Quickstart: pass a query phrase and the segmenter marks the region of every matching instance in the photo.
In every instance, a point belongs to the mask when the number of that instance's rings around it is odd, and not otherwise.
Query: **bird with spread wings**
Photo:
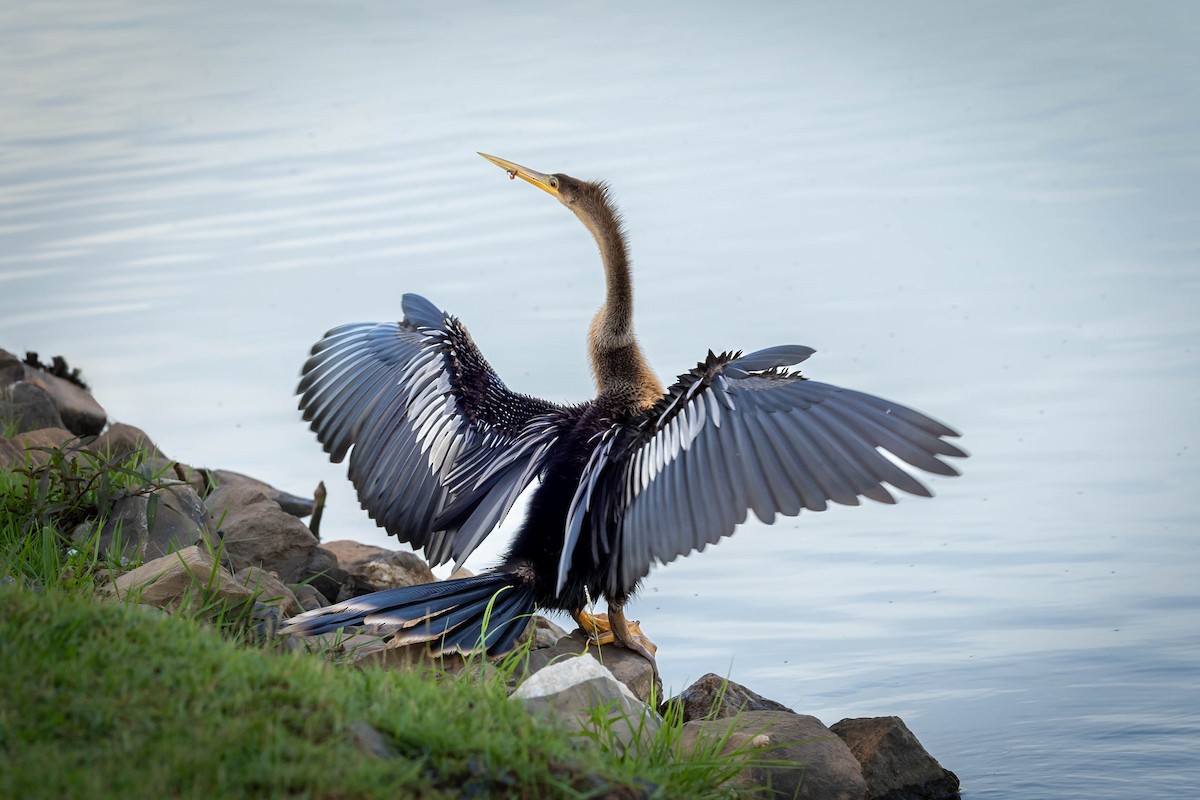
[[[404,295],[400,322],[350,324],[332,330],[314,346],[299,386],[303,414],[334,463],[350,455],[349,474],[364,509],[389,533],[423,551],[432,564],[462,563],[506,516],[522,492],[536,483],[522,524],[500,564],[478,576],[379,592],[301,614],[285,630],[309,635],[365,623],[405,641],[429,641],[436,652],[510,651],[535,608],[565,610],[599,641],[614,641],[654,661],[654,647],[622,610],[654,563],[667,563],[730,536],[751,510],[764,523],[837,504],[857,505],[862,497],[894,504],[892,489],[930,497],[908,467],[947,477],[958,473],[945,459],[967,456],[951,439],[958,432],[924,414],[876,396],[807,379],[793,368],[815,352],[806,346],[779,346],[747,353],[712,353],[665,389],[648,365],[633,332],[631,274],[622,224],[604,184],[539,172],[481,153],[509,173],[553,195],[579,218],[599,245],[606,276],[606,296],[588,331],[589,356],[597,388],[595,399],[571,406],[511,392],[491,368],[460,321],[416,294]],[[593,597],[607,600],[607,616],[587,613]]]

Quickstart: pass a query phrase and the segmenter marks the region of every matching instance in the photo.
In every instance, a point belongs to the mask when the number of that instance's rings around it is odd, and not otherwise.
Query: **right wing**
[[[895,502],[885,483],[912,494],[930,496],[929,490],[881,451],[922,470],[948,477],[959,473],[942,459],[968,455],[946,438],[959,436],[956,431],[918,412],[883,398],[807,379],[784,368],[805,360],[813,351],[803,346],[781,346],[746,354],[713,354],[679,379],[656,405],[633,420],[615,424],[601,433],[581,479],[569,511],[557,581],[562,588],[579,547],[589,547],[594,565],[607,569],[606,591],[618,596],[629,593],[655,562],[664,564],[732,534],[751,509],[767,525],[778,515],[798,515],[802,508],[822,512],[830,502],[857,506],[860,495],[886,504]]]
[[[350,452],[349,474],[364,510],[392,535],[423,550],[434,566],[453,559],[460,565],[508,512],[519,495],[540,472],[572,409],[510,391],[490,367],[460,322],[417,294],[403,296],[404,321],[396,323],[358,323],[335,328],[313,347],[298,388],[302,414],[335,464]]]

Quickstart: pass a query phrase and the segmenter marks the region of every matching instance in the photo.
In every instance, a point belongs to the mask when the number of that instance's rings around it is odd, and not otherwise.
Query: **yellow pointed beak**
[[[552,176],[544,174],[503,159],[479,151],[479,155],[508,172],[510,179],[518,177],[556,197],[558,196],[557,180]]]

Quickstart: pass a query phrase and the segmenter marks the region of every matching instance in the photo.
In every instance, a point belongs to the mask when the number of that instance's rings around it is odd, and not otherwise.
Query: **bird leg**
[[[620,606],[609,605],[609,613],[593,614],[584,609],[572,612],[571,616],[592,642],[598,645],[614,643],[645,655],[650,661],[658,648],[641,630],[639,622],[626,620]],[[642,653],[643,648],[649,652]],[[617,631],[618,625],[622,631]]]
[[[610,602],[608,606],[607,623],[612,633],[613,638],[616,644],[639,653],[653,663],[657,647],[641,630],[638,620],[629,621],[624,617],[622,605]]]
[[[607,614],[593,614],[582,608],[570,613],[573,618],[591,641],[598,645],[611,643],[616,640],[611,630]]]
[[[641,630],[638,621],[630,621],[625,618],[622,605],[609,601],[607,614],[594,615],[583,609],[573,612],[572,616],[591,641],[598,645],[614,643],[644,657],[651,665],[656,689],[661,689],[661,682],[655,657],[657,646],[649,640]]]
[[[628,622],[623,613],[623,605],[610,601],[608,605],[608,621],[616,644],[637,653],[645,658],[650,664],[652,669],[653,691],[661,700],[662,694],[662,684],[655,656],[657,648],[642,632],[637,621]]]

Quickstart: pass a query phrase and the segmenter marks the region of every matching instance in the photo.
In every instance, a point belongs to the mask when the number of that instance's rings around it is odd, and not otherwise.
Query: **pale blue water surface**
[[[460,316],[510,387],[565,402],[590,396],[583,336],[603,286],[593,242],[568,212],[473,155],[482,149],[540,169],[609,180],[626,215],[636,271],[639,333],[655,367],[668,379],[714,349],[801,343],[818,348],[805,373],[903,401],[960,427],[971,454],[961,478],[929,481],[939,496],[744,526],[731,541],[653,573],[632,610],[659,645],[665,681],[677,689],[713,670],[830,723],[846,716],[898,714],[962,781],[968,799],[1194,797],[1200,773],[1200,461],[1200,7],[1194,3],[600,4],[143,3],[101,0],[0,6],[0,348],[64,355],[83,370],[112,417],[145,428],[172,458],[251,473],[300,494],[323,479],[332,489],[325,534],[386,545],[298,417],[291,392],[310,343],[339,322],[396,319],[402,292],[417,291]]]

